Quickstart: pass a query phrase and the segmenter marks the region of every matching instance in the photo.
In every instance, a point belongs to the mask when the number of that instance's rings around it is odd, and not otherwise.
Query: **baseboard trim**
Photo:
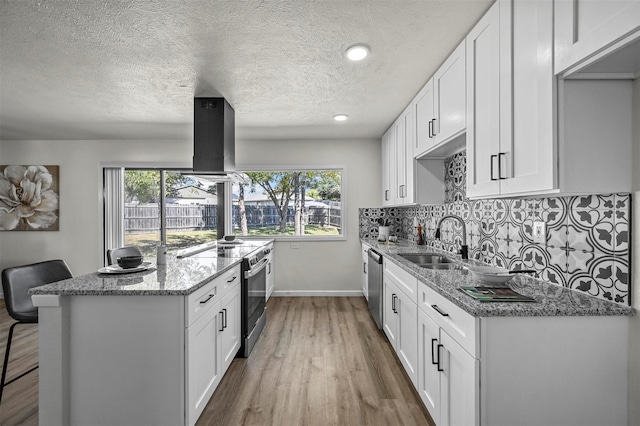
[[[356,297],[363,296],[363,292],[358,290],[274,290],[270,297]]]

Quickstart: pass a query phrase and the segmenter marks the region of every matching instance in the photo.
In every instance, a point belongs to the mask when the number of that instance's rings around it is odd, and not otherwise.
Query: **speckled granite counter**
[[[461,286],[471,286],[480,284],[464,267],[464,263],[482,265],[482,263],[471,260],[457,263],[461,267],[447,270],[433,270],[420,267],[397,255],[401,253],[410,253],[439,252],[452,257],[450,253],[404,241],[388,244],[369,239],[360,240],[369,245],[416,277],[421,284],[427,285],[469,313],[477,317],[508,316],[607,316],[634,315],[635,311],[633,308],[609,302],[566,288],[539,280],[524,274],[515,274],[513,279],[506,284],[519,293],[534,298],[537,302],[480,302],[458,290]]]
[[[49,294],[67,296],[92,295],[188,295],[217,277],[230,268],[240,263],[242,259],[213,257],[207,258],[189,258],[177,259],[172,256],[168,256],[166,265],[153,266],[149,270],[128,274],[111,274],[93,273],[34,288],[30,291],[30,295]]]
[[[194,255],[190,257],[178,258],[174,255],[168,255],[166,265],[153,265],[149,270],[128,274],[105,274],[97,272],[42,286],[30,290],[29,295],[56,295],[67,296],[90,295],[159,295],[166,296],[190,294],[241,262],[241,258],[233,257],[218,257],[215,248]],[[252,240],[251,245],[257,249],[274,241],[270,240]]]

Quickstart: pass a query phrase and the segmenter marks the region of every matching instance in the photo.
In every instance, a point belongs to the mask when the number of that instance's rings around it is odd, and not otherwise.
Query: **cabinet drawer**
[[[383,257],[384,274],[388,275],[395,282],[399,289],[405,293],[413,302],[417,303],[417,278],[413,276],[391,261]]]
[[[241,272],[240,265],[238,264],[215,279],[214,282],[218,284],[218,290],[220,293],[221,298],[228,293],[235,285],[239,285],[241,278]]]
[[[194,322],[200,318],[221,299],[221,282],[217,279],[215,279],[193,293],[187,296],[186,301],[185,316],[186,314],[185,322],[187,327],[190,327]]]
[[[475,358],[479,358],[479,346],[477,340],[478,335],[476,318],[471,315],[442,296],[430,288],[425,284],[420,283],[419,288],[418,307],[422,310],[429,316],[470,354]]]

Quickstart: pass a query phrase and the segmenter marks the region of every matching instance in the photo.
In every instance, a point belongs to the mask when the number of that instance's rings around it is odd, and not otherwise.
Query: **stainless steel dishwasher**
[[[372,316],[378,328],[382,330],[383,295],[382,287],[383,279],[382,255],[374,250],[369,248],[368,253],[368,266],[367,270],[368,282],[368,305]]]

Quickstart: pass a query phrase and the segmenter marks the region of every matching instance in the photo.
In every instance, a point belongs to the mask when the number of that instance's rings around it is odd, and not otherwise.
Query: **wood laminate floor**
[[[268,305],[268,323],[250,358],[234,360],[199,420],[196,426],[231,425],[434,425],[382,332],[378,330],[370,316],[364,297],[288,297],[270,299]],[[37,425],[38,409],[37,370],[6,388],[0,408],[0,425]],[[37,326],[17,326],[9,371],[10,378],[37,362]],[[11,322],[3,303],[0,312],[0,356],[4,357],[4,347]]]

